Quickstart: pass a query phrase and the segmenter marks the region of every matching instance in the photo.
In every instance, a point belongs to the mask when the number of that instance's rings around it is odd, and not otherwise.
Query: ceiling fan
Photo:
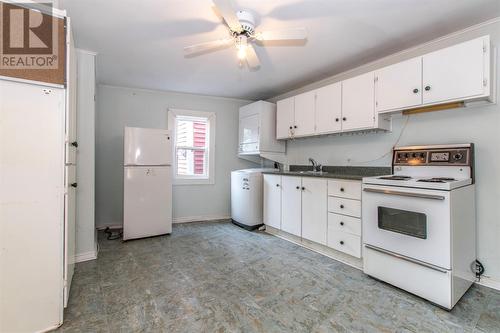
[[[255,50],[253,43],[257,42],[276,41],[305,40],[307,37],[307,32],[305,28],[296,28],[281,30],[258,32],[255,31],[255,18],[251,12],[244,10],[235,10],[231,0],[213,0],[214,5],[224,20],[229,29],[230,37],[208,42],[193,45],[183,48],[186,56],[200,55],[206,52],[228,47],[234,45],[237,50],[237,54],[241,67],[246,62],[251,69],[256,69],[260,67],[260,62]]]

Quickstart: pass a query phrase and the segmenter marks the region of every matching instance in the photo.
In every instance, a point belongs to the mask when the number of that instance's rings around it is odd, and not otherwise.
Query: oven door
[[[451,252],[450,191],[420,189],[389,186],[363,185],[362,209],[363,233],[364,243],[378,248],[433,265],[447,269],[451,269],[450,250]]]

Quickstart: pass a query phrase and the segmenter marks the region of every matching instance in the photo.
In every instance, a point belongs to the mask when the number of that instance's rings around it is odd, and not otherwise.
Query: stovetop
[[[386,175],[384,176],[363,178],[363,184],[369,184],[393,186],[428,189],[443,190],[450,190],[468,185],[472,183],[472,179],[468,178],[458,179],[450,177],[420,177],[401,175]]]

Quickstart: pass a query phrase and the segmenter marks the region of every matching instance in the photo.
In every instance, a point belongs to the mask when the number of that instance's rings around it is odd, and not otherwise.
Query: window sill
[[[204,178],[206,179],[186,178],[174,178],[173,181],[173,186],[184,185],[211,185],[215,184],[215,183],[214,179]]]

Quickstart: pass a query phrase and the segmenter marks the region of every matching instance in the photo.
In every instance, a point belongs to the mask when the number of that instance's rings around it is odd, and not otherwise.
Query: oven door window
[[[425,214],[415,212],[383,207],[378,206],[378,228],[422,239],[427,239],[427,218]]]

